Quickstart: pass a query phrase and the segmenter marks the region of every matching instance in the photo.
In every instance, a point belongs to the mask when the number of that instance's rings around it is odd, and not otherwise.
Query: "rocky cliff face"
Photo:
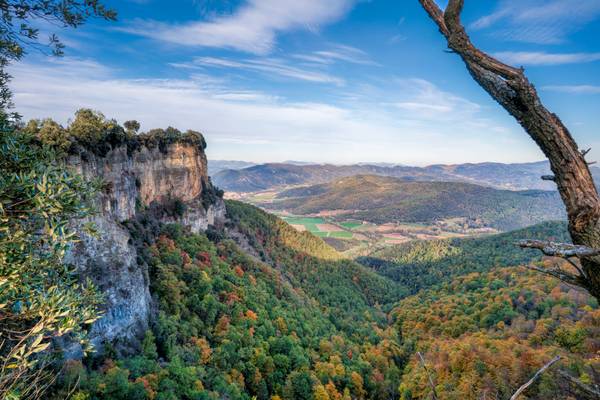
[[[135,146],[121,145],[100,156],[87,150],[71,156],[68,163],[88,179],[101,179],[103,188],[97,199],[98,214],[91,219],[100,235],[96,237],[81,233],[81,242],[76,245],[70,255],[70,261],[79,268],[82,278],[90,278],[104,294],[106,301],[103,317],[92,326],[90,337],[95,346],[101,349],[104,343],[109,342],[121,350],[135,349],[139,339],[147,329],[151,313],[151,300],[147,267],[138,262],[138,257],[131,235],[122,222],[133,219],[145,208],[176,201],[186,206],[177,216],[164,217],[162,222],[178,222],[188,226],[195,232],[206,230],[209,225],[219,224],[225,217],[225,207],[223,201],[216,196],[207,174],[207,162],[203,147],[191,142],[173,140],[169,143],[158,146],[149,146],[146,139]]]

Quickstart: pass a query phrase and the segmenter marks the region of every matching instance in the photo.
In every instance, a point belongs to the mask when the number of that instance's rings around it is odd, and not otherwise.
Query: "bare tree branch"
[[[585,157],[588,151],[580,151],[570,132],[558,117],[546,108],[539,97],[535,88],[528,80],[522,68],[516,68],[501,62],[480,50],[473,45],[461,22],[460,16],[464,6],[464,0],[450,0],[445,11],[441,10],[434,0],[418,0],[446,38],[449,49],[460,56],[474,80],[514,117],[549,159],[553,177],[547,179],[556,182],[561,197],[566,207],[569,223],[569,228],[574,244],[592,249],[600,249],[600,198]],[[581,261],[585,274],[583,286],[596,298],[600,300],[600,252],[584,252]]]
[[[531,265],[528,268],[541,273],[551,276],[560,280],[568,284],[577,286],[581,286],[581,276],[574,275],[567,272],[559,268],[547,269],[549,268],[541,268]]]
[[[438,400],[438,398],[434,382],[428,369],[424,358],[421,352],[417,352],[417,354],[420,359],[420,361],[427,375],[429,383],[431,387],[433,400]]]
[[[553,257],[563,257],[561,258],[577,257],[581,258],[586,257],[590,257],[600,255],[600,249],[595,249],[580,245],[576,245],[561,243],[556,243],[547,241],[533,240],[523,240],[517,243],[521,248],[528,248],[541,250],[545,255]]]
[[[589,148],[585,150],[582,150],[581,153],[584,157],[593,149]]]
[[[573,377],[567,373],[559,369],[558,374],[566,380],[580,392],[581,392],[587,396],[592,399],[596,399],[596,400],[600,399],[600,390],[597,386],[595,387],[586,384],[582,382],[578,379]]]
[[[540,369],[536,373],[530,380],[519,388],[513,395],[510,399],[511,400],[515,400],[532,384],[549,368],[554,364],[560,360],[562,358],[559,356],[557,356],[554,358]]]

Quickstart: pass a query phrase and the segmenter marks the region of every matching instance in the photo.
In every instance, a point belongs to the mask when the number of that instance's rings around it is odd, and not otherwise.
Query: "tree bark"
[[[545,179],[553,178],[566,208],[569,222],[569,230],[574,244],[600,250],[600,198],[585,157],[586,151],[581,151],[567,128],[557,116],[549,111],[542,103],[534,87],[528,80],[522,68],[517,68],[507,65],[483,52],[473,45],[461,22],[460,17],[464,4],[464,0],[450,0],[446,10],[442,11],[434,0],[419,0],[423,7],[438,26],[440,31],[446,37],[449,48],[461,57],[474,80],[514,117],[540,148],[549,160],[554,176]],[[600,300],[600,255],[587,255],[580,258],[585,275],[580,280],[579,284]]]

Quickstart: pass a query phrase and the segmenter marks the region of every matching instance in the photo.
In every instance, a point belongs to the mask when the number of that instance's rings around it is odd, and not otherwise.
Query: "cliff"
[[[126,222],[134,220],[150,209],[176,204],[180,207],[177,213],[157,213],[160,222],[178,222],[188,226],[195,232],[206,230],[208,226],[221,223],[226,215],[223,200],[217,194],[208,177],[204,141],[201,136],[191,140],[185,135],[167,140],[157,139],[147,135],[138,137],[99,153],[83,148],[68,157],[68,163],[87,179],[100,179],[102,188],[96,200],[97,214],[88,221],[78,222],[79,227],[88,222],[94,223],[99,236],[89,235],[79,228],[81,240],[72,250],[68,260],[79,268],[81,279],[91,279],[105,296],[104,316],[91,327],[90,336],[92,343],[100,350],[106,342],[122,352],[135,349],[148,326],[151,315],[152,304],[147,267],[138,256],[132,235],[126,227]]]

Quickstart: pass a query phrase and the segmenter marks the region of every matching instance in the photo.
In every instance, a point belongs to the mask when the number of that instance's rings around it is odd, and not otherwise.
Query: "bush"
[[[42,145],[29,133],[9,130],[0,133],[0,320],[0,365],[6,366],[0,370],[0,397],[28,399],[37,385],[43,388],[52,375],[47,368],[52,360],[52,353],[46,352],[55,337],[71,335],[73,339],[84,339],[83,325],[92,323],[99,316],[97,309],[101,299],[91,283],[79,284],[76,271],[63,263],[64,254],[76,239],[75,233],[70,227],[69,222],[90,215],[90,200],[98,188],[58,166],[56,151]],[[51,125],[46,121],[43,126]]]

